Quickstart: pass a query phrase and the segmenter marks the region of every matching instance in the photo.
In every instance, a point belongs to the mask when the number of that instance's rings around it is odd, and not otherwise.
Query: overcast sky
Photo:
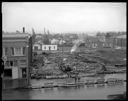
[[[2,5],[2,29],[5,31],[11,32],[15,32],[17,30],[22,31],[22,27],[24,26],[25,27],[27,32],[32,32],[32,27],[37,33],[43,32],[44,28],[49,29],[49,31],[54,33],[59,32],[57,33],[64,32],[83,32],[106,31],[126,31],[126,3],[95,3],[79,2],[81,3],[75,2],[61,2],[41,2],[35,3],[37,2],[31,3],[33,2],[28,3],[20,2],[15,3],[7,2],[3,2]]]

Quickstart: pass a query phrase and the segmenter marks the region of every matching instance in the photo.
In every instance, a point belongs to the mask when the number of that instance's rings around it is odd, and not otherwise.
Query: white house
[[[42,45],[42,50],[45,51],[51,51],[54,50],[52,51],[57,50],[58,46],[57,48],[57,45]]]
[[[41,44],[37,43],[36,42],[33,46],[33,50],[41,50]]]

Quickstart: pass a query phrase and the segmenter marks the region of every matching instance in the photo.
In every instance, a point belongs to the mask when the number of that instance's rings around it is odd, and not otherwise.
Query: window
[[[25,63],[26,63],[26,60],[20,60],[20,62]]]
[[[38,46],[35,46],[34,49],[37,50],[38,50]]]
[[[4,72],[4,77],[12,77],[12,69],[5,69]]]
[[[7,57],[8,52],[8,48],[6,46],[5,50],[5,54]]]
[[[22,64],[26,64],[27,61],[25,60],[20,60],[21,65]]]
[[[14,55],[14,49],[15,48],[11,47],[11,54]]]
[[[23,47],[23,55],[25,55],[25,49],[27,48]]]
[[[26,78],[26,68],[22,68],[22,77],[25,78]]]
[[[5,65],[8,66],[10,66],[10,61],[6,61]]]
[[[10,66],[13,66],[14,65],[13,61],[10,61]]]
[[[2,56],[5,56],[5,49],[4,47],[2,51],[4,52],[2,52]]]
[[[14,60],[14,66],[17,66],[18,64],[17,60]]]
[[[15,61],[6,61],[5,65],[9,67],[10,66],[17,66],[17,60],[13,60]]]
[[[44,50],[46,50],[46,46],[44,46]]]
[[[17,56],[23,56],[23,48],[19,47],[15,47],[17,48],[14,48],[14,55]]]
[[[51,47],[49,45],[49,50],[51,50]]]

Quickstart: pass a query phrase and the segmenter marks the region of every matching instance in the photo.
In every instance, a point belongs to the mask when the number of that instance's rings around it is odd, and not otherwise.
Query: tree
[[[44,34],[43,37],[43,43],[46,44],[50,44],[49,36],[46,34]]]

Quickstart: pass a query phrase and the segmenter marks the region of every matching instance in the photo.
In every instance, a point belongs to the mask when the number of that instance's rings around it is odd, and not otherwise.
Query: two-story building
[[[28,86],[29,84],[29,77],[30,67],[32,60],[32,38],[29,34],[25,33],[3,33],[2,36],[2,58],[3,58],[5,63],[3,79],[2,86],[3,89],[10,88],[14,88]]]

